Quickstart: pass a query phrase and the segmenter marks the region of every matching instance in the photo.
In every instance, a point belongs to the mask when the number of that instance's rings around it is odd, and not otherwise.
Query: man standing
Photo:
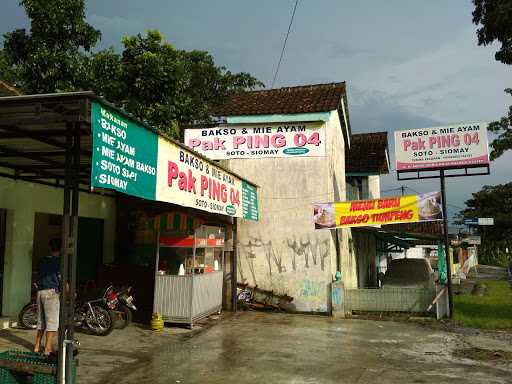
[[[41,348],[41,342],[44,334],[46,331],[46,340],[44,350],[44,355],[49,355],[53,350],[53,341],[59,326],[59,316],[60,300],[59,296],[60,284],[60,264],[61,240],[57,238],[50,241],[50,255],[42,258],[39,265],[38,274],[38,287],[37,298],[38,312],[37,333],[34,348],[34,352],[39,352]]]

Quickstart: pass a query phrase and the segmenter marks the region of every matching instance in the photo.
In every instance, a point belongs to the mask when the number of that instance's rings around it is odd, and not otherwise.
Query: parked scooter
[[[136,307],[133,303],[133,296],[131,295],[132,287],[124,287],[117,289],[110,285],[105,292],[105,298],[107,307],[114,313],[116,328],[123,329],[127,327],[132,321],[132,310],[136,310]]]
[[[112,311],[108,309],[104,295],[100,296],[83,293],[85,294],[77,296],[74,316],[75,326],[79,327],[83,327],[89,330],[92,334],[100,336],[105,336],[111,333],[114,328],[115,322],[115,317]],[[29,329],[36,329],[37,325],[37,307],[36,296],[33,295],[31,302],[24,306],[19,315],[19,325],[24,328]]]
[[[31,287],[31,301],[23,307],[18,316],[18,322],[20,326],[26,329],[36,329],[37,325],[37,284],[33,283]]]

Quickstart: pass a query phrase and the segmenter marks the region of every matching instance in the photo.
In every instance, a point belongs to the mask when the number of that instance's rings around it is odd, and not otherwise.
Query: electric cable
[[[278,63],[276,69],[271,86],[271,89],[273,89],[280,67],[284,54],[287,42],[293,22],[296,11],[299,1],[300,0],[296,0],[291,17],[291,18],[286,35],[283,46]]]

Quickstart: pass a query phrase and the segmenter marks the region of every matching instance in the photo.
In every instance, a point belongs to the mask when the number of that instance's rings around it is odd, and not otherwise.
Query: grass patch
[[[488,329],[512,329],[512,290],[510,284],[506,281],[489,280],[484,282],[487,287],[487,293],[483,296],[474,296],[468,293],[454,296],[454,318],[455,322],[461,325],[469,327]]]
[[[458,357],[471,359],[480,361],[501,360],[505,360],[509,361],[512,360],[512,352],[499,350],[495,351],[485,349],[477,348],[470,348],[466,349],[461,349],[453,351],[453,356]]]

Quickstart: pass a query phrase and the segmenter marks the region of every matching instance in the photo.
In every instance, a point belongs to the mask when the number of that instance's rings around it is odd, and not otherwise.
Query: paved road
[[[452,357],[452,351],[470,346],[460,335],[433,330],[410,323],[381,322],[358,320],[339,320],[323,317],[249,312],[238,314],[223,320],[213,327],[194,337],[164,346],[150,358],[119,366],[109,378],[109,382],[128,384],[159,383],[248,383],[378,383],[382,384],[419,383],[483,383],[512,383],[512,364],[504,362],[480,362]]]
[[[383,384],[418,383],[455,384],[512,383],[512,364],[497,360],[483,363],[467,359],[454,358],[452,354],[457,350],[478,347],[491,351],[506,350],[512,352],[511,335],[502,333],[484,334],[470,330],[458,333],[449,333],[410,323],[356,320],[339,320],[326,317],[250,312],[243,312],[218,320],[212,319],[191,331],[181,328],[166,328],[163,333],[156,333],[135,324],[124,330],[117,330],[107,337],[90,336],[81,333],[77,335],[81,341],[78,383],[97,384],[114,383],[119,384],[172,383],[240,383],[247,384],[314,383]],[[0,350],[25,348],[31,349],[35,331],[14,329],[0,331]]]

